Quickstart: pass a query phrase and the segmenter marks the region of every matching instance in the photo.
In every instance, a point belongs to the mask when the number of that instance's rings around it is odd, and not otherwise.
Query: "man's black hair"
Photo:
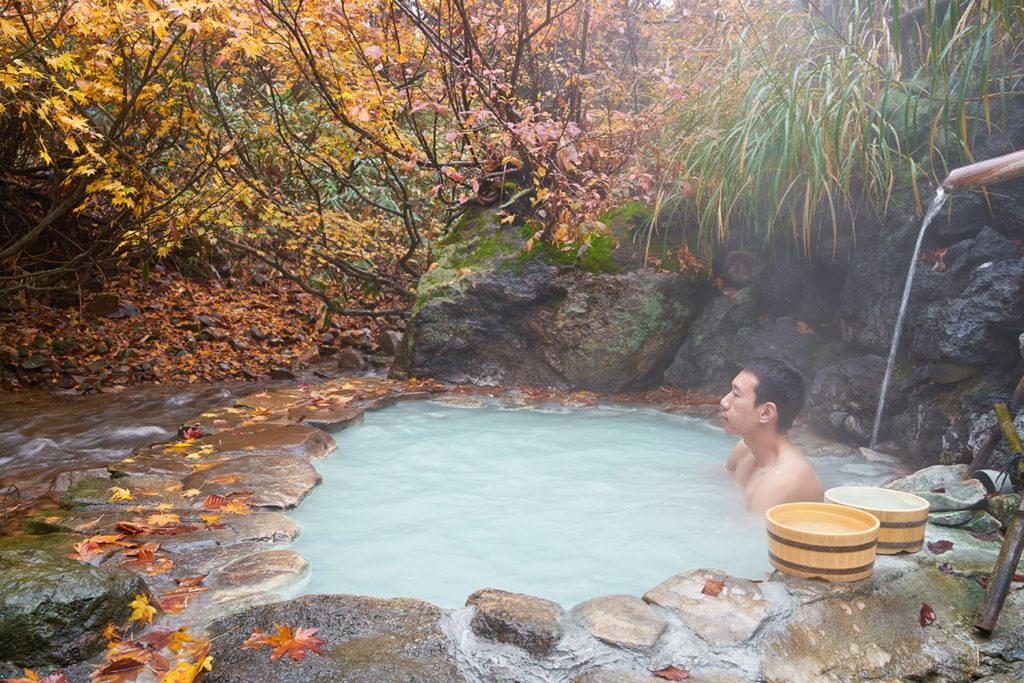
[[[761,405],[769,401],[776,405],[778,418],[776,428],[781,432],[789,430],[805,402],[805,384],[801,373],[791,364],[780,359],[768,358],[751,358],[743,363],[742,368],[754,375],[757,379],[755,390],[755,405]]]

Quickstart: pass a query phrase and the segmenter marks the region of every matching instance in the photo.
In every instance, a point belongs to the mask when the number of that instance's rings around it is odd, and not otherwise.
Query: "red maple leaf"
[[[714,579],[708,578],[706,582],[700,593],[713,597],[718,597],[724,586],[725,580],[723,579]]]
[[[953,548],[953,542],[946,540],[941,540],[927,543],[928,549],[934,554],[939,555]]]
[[[264,646],[274,647],[269,661],[274,661],[286,653],[297,662],[303,661],[309,649],[321,655],[324,653],[318,647],[328,642],[313,635],[319,628],[297,628],[293,630],[287,623],[281,625],[274,623],[277,634],[262,633],[257,626],[252,633],[239,649],[245,649],[250,647],[257,651]]]
[[[934,622],[936,618],[936,614],[932,608],[926,603],[922,603],[921,612],[920,610],[919,620],[922,627],[926,627]]]
[[[657,677],[667,680],[679,681],[688,679],[689,674],[689,670],[683,670],[671,665],[661,670],[652,671],[652,674]]]

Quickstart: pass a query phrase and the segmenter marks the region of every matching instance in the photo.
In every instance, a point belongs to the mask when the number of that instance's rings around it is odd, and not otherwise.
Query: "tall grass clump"
[[[1014,0],[953,1],[943,16],[926,0],[921,25],[895,0],[891,6],[861,10],[856,5],[832,16],[793,11],[779,12],[745,26],[727,64],[708,67],[700,77],[706,88],[684,101],[674,127],[675,154],[684,170],[686,192],[674,185],[664,186],[658,215],[696,227],[700,250],[707,255],[726,240],[746,248],[763,250],[778,237],[787,236],[806,254],[837,243],[856,210],[868,205],[882,216],[898,192],[919,197],[921,185],[961,162],[971,161],[970,144],[980,125],[991,130],[1000,126],[994,101],[1020,92],[1022,10]]]

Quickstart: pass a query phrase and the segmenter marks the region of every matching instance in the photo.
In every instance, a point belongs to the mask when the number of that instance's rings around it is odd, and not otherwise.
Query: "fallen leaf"
[[[103,516],[102,515],[95,520],[91,522],[81,524],[74,527],[73,526],[73,530],[77,532],[86,530],[94,527],[102,520]]]
[[[933,554],[938,555],[948,551],[953,548],[953,542],[946,540],[938,540],[940,541],[930,542],[926,545]]]
[[[982,589],[987,590],[989,579],[988,577],[975,577],[975,580]]]
[[[688,679],[689,674],[689,670],[683,670],[671,665],[666,668],[650,672],[655,676],[667,680],[679,681]]]
[[[941,488],[936,488],[931,490],[932,493],[945,493],[947,489],[939,487]]]
[[[706,581],[700,593],[713,597],[718,597],[724,586],[725,580],[723,579],[713,579],[709,578]]]
[[[160,513],[158,514],[150,515],[146,520],[147,524],[158,526],[165,526],[180,521],[180,515],[171,513]]]
[[[95,671],[91,680],[94,683],[104,682],[113,683],[126,683],[135,680],[138,675],[145,669],[145,664],[137,659],[131,658],[125,658],[111,662]]]
[[[147,596],[140,594],[136,594],[134,600],[128,605],[134,610],[128,620],[130,621],[141,620],[148,624],[152,624],[152,618],[158,610],[150,605]]]
[[[936,614],[927,603],[922,603],[919,620],[922,627],[926,627],[934,622],[936,618]]]
[[[803,335],[810,334],[811,330],[807,324],[799,320],[796,324],[796,329],[797,333]]]
[[[110,499],[110,502],[128,501],[133,500],[131,493],[126,489],[117,486],[106,489],[112,492]]]
[[[282,626],[274,622],[277,634],[262,633],[257,626],[239,649],[251,648],[257,651],[264,646],[274,647],[269,661],[273,661],[286,654],[297,662],[301,662],[305,657],[308,649],[324,655],[318,646],[328,642],[313,635],[319,628],[298,628],[294,630],[286,623]]]
[[[969,535],[977,539],[984,541],[996,541],[997,539],[993,536],[989,534],[985,533],[972,531],[968,531]]]
[[[941,563],[937,568],[945,574],[952,574],[953,570],[952,566],[948,563]]]

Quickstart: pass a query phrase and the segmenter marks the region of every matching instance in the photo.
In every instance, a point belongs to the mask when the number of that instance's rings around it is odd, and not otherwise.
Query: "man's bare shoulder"
[[[750,510],[757,512],[763,512],[777,504],[792,502],[819,502],[823,499],[824,489],[818,476],[810,462],[796,450],[796,457],[781,457],[772,468],[765,472],[757,484],[749,499]]]

